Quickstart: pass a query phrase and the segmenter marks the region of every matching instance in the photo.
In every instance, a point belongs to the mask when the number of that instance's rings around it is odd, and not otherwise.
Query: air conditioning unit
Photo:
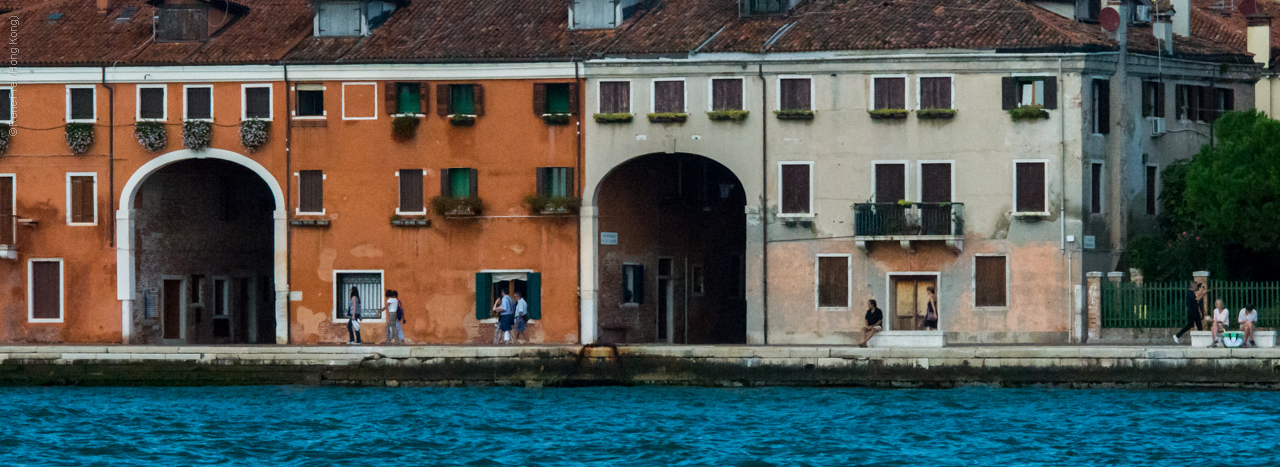
[[[1154,117],[1151,119],[1152,127],[1152,135],[1159,135],[1163,134],[1167,132],[1166,123],[1166,119],[1161,117]]]

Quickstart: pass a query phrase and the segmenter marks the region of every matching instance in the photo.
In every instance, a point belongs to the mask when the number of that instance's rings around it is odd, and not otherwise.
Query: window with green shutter
[[[494,300],[492,296],[492,275],[489,273],[476,273],[476,286],[475,290],[476,308],[476,320],[482,320],[487,319],[491,316],[492,305]]]
[[[574,196],[573,189],[573,168],[569,167],[543,167],[538,168],[537,179],[537,192],[540,197],[567,197]]]
[[[450,85],[450,108],[452,114],[469,115],[475,114],[474,95],[475,86],[470,84],[462,84],[460,85]]]
[[[570,84],[566,83],[560,83],[558,84],[546,84],[546,113],[552,114],[563,113],[571,113],[570,96]]]
[[[526,291],[524,295],[530,320],[535,320],[541,319],[541,273],[527,273]]]
[[[406,114],[410,115],[422,113],[420,96],[421,94],[421,86],[417,83],[396,83],[397,93],[396,102],[398,114]]]
[[[449,180],[450,192],[453,197],[467,197],[471,194],[469,169],[449,169]]]

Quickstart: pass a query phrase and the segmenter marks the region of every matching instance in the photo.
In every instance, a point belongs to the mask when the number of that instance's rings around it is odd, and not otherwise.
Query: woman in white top
[[[1258,347],[1255,341],[1254,336],[1255,325],[1257,320],[1257,311],[1253,304],[1250,303],[1239,311],[1238,318],[1241,330],[1244,335],[1244,342],[1243,346]]]
[[[1213,340],[1211,347],[1218,347],[1220,339],[1229,322],[1229,310],[1225,306],[1222,300],[1219,299],[1215,301],[1215,308],[1213,312],[1212,334]]]

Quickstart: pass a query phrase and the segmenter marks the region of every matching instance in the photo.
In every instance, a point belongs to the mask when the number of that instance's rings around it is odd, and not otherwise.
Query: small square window
[[[567,83],[546,84],[546,108],[544,113],[551,114],[564,114],[572,112],[571,101],[571,85]]]
[[[873,82],[874,92],[874,109],[905,109],[905,86],[906,78],[902,77],[884,77],[880,78],[875,78]]]
[[[615,81],[611,82],[599,82],[599,108],[601,113],[630,113],[630,91],[629,87],[630,83],[625,81]]]
[[[13,92],[12,88],[0,88],[0,122],[12,123],[13,117]]]
[[[244,87],[244,119],[250,119],[269,120],[272,118],[271,113],[271,87],[267,86]]]
[[[478,170],[470,168],[450,168],[441,170],[441,196],[448,198],[458,198],[477,197],[478,195],[476,183],[478,175]]]
[[[138,90],[138,120],[165,120],[165,88],[161,87],[140,87]]]
[[[301,117],[321,117],[325,115],[324,104],[324,89],[322,85],[303,85],[301,84],[296,87],[297,104],[296,111],[296,116]]]
[[[739,110],[743,110],[743,80],[738,78],[728,78],[724,79],[712,79],[712,110],[716,111]]]
[[[96,107],[95,88],[71,88],[69,91],[69,116],[71,121],[92,121],[96,120]]]
[[[685,113],[685,83],[681,80],[666,80],[653,82],[653,111],[656,113]]]
[[[185,118],[188,120],[211,120],[213,116],[212,97],[212,87],[201,86],[199,87],[188,87],[185,89],[186,99],[186,113]]]
[[[467,84],[449,85],[449,94],[450,113],[456,115],[475,115],[475,85]]]
[[[811,85],[811,80],[807,78],[786,78],[780,80],[780,110],[812,110]]]
[[[922,77],[919,81],[920,91],[920,109],[952,109],[952,77]]]
[[[361,319],[380,319],[384,293],[382,281],[382,272],[337,272],[335,276],[335,294],[336,302],[335,319],[344,320],[351,318],[353,305],[358,302]],[[352,299],[358,297],[357,301]]]

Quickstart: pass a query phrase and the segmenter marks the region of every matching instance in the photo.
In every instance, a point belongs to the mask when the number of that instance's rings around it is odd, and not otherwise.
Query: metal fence
[[[1180,328],[1186,324],[1186,301],[1189,283],[1180,281],[1172,282],[1136,284],[1131,282],[1119,283],[1104,281],[1102,285],[1101,316],[1102,328]],[[1209,284],[1209,291],[1206,297],[1206,318],[1212,311],[1216,299],[1223,299],[1225,307],[1230,310],[1230,326],[1238,326],[1238,311],[1248,304],[1254,304],[1258,312],[1258,327],[1280,327],[1280,282],[1248,282],[1212,280]]]
[[[855,235],[860,236],[942,235],[963,235],[963,203],[859,203],[854,205]]]

